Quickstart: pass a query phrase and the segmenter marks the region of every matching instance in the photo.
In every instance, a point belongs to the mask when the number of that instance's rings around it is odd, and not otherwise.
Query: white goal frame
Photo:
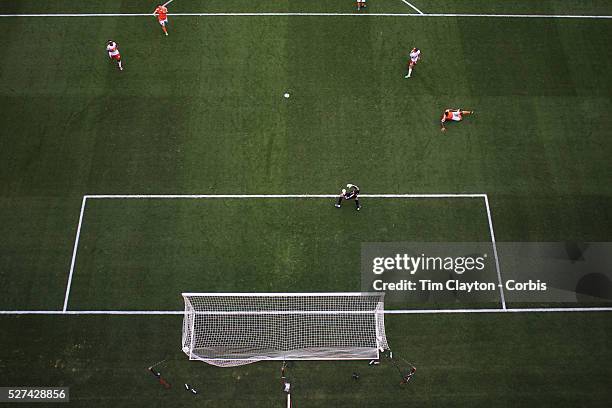
[[[192,360],[203,361],[214,366],[229,367],[264,361],[313,360],[357,360],[378,359],[382,351],[389,349],[384,326],[384,293],[344,292],[327,292],[323,293],[182,293],[185,304],[182,339],[182,351]]]

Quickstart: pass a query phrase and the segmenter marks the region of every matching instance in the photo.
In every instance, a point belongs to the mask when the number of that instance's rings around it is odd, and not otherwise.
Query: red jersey
[[[158,19],[158,20],[162,21],[167,19],[167,16],[168,10],[165,6],[161,5],[155,9],[154,14],[157,15]]]
[[[460,110],[456,110],[446,109],[444,113],[442,118],[441,121],[444,122],[448,120],[453,121],[461,121],[462,119],[462,111]]]

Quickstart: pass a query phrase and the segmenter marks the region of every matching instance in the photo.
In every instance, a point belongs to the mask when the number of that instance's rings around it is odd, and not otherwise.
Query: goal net
[[[185,305],[182,339],[182,349],[191,360],[198,360],[222,367],[242,365],[264,360],[328,360],[351,359],[377,359],[381,351],[388,349],[384,325],[384,293],[235,293],[231,294],[211,293],[183,293]]]

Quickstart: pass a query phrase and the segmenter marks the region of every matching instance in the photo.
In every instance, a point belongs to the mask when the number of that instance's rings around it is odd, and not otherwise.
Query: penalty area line
[[[83,196],[82,201],[77,229],[76,234],[71,262],[66,290],[65,295],[63,307],[63,312],[66,312],[68,304],[71,286],[76,259],[77,253],[81,230],[85,209],[86,206],[87,196]]]
[[[422,15],[426,14],[424,13],[412,4],[406,0],[403,0],[401,1],[410,7],[414,10],[421,15]]]
[[[501,274],[498,254],[495,235],[493,225],[491,212],[488,197],[486,193],[484,198],[491,241],[493,249],[496,269],[498,280],[498,284],[500,292],[500,297],[502,308],[506,310],[506,304],[505,299],[504,288],[502,279]]]
[[[262,12],[260,13],[168,13],[170,17],[185,16],[206,17],[225,16],[244,17],[271,16],[329,16],[371,17],[420,17],[443,18],[447,17],[470,18],[526,18],[559,19],[612,19],[612,15],[558,15],[536,14],[479,14],[445,13],[335,13],[328,13],[288,12],[284,13],[280,12]],[[152,13],[87,13],[77,14],[57,13],[55,14],[0,14],[0,18],[5,18],[18,17],[22,18],[35,17],[151,17]]]
[[[90,199],[257,199],[262,198],[266,199],[273,198],[337,198],[339,194],[154,194],[150,195],[130,194],[125,195],[119,194],[113,195],[86,195],[85,198]],[[460,193],[448,193],[446,194],[360,194],[359,196],[363,198],[485,198],[487,194],[481,193],[476,194]]]
[[[498,308],[490,309],[422,309],[400,310],[384,310],[385,315],[402,314],[485,314],[528,313],[548,313],[581,312],[585,313],[592,312],[612,312],[612,307],[571,307],[566,308],[512,308],[502,309]],[[12,311],[0,311],[0,315],[113,315],[128,316],[167,315],[184,315],[184,310],[168,311],[106,310],[85,310],[79,311],[75,310],[67,311],[55,311],[33,310],[29,311],[17,310]]]

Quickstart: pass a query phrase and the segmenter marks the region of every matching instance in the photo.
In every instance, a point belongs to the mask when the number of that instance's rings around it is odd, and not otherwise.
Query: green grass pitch
[[[612,52],[612,18],[529,18],[314,15],[170,16],[169,37],[164,37],[153,16],[0,17],[3,56],[0,68],[0,310],[62,311],[83,195],[96,194],[332,194],[349,181],[371,194],[487,193],[497,241],[610,241],[612,237]],[[481,199],[363,199],[359,214],[349,205],[337,211],[331,199],[154,199],[87,199],[67,310],[181,310],[181,291],[258,292],[359,291],[360,243],[378,241],[491,241],[487,213]],[[609,312],[595,313],[543,313],[386,315],[386,327],[391,349],[419,367],[413,382],[402,389],[392,365],[369,366],[364,362],[297,362],[291,367],[294,407],[503,406],[611,406],[612,319]],[[71,402],[64,407],[281,407],[285,403],[279,382],[279,364],[270,362],[223,369],[188,361],[180,349],[182,315],[26,315],[0,314],[0,386],[70,386]],[[410,1],[423,13],[612,15],[612,3],[602,0],[432,1]],[[170,13],[356,13],[350,1],[264,1],[174,0]],[[0,14],[65,13],[150,13],[156,5],[146,1],[5,0]],[[476,114],[440,133],[439,116],[445,107],[474,109]],[[364,14],[417,12],[400,0],[371,0]],[[109,38],[118,42],[126,69],[121,73],[108,60],[104,45]],[[424,54],[411,79],[403,79],[408,50],[416,45]],[[173,386],[165,391],[146,368],[164,359],[158,368]],[[199,389],[197,397],[182,390],[184,381]]]

